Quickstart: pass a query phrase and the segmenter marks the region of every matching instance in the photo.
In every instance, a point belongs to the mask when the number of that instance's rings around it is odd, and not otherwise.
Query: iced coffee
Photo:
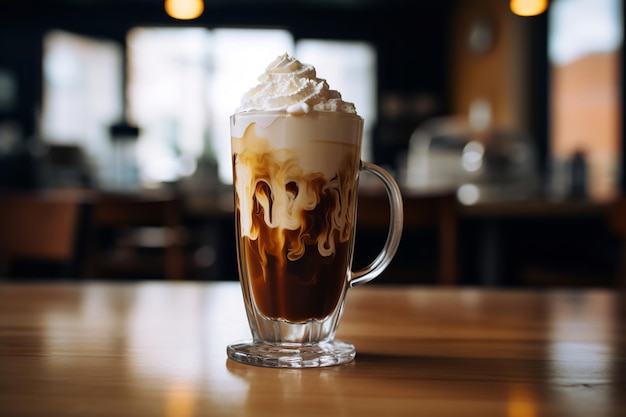
[[[240,362],[272,366],[321,366],[347,362],[354,357],[354,346],[333,339],[340,318],[347,289],[352,285],[372,279],[383,270],[396,251],[401,229],[401,198],[395,182],[381,169],[360,159],[363,122],[352,103],[344,101],[339,92],[330,89],[326,81],[317,77],[315,69],[285,54],[275,59],[261,76],[259,84],[244,95],[240,106],[231,118],[231,141],[236,214],[237,247],[240,277],[247,313],[253,337],[253,341],[229,346],[228,356]],[[361,171],[370,171],[382,179],[392,200],[392,233],[378,260],[365,271],[351,272],[355,233],[358,177]]]
[[[355,221],[355,200],[360,158],[358,141],[361,136],[362,121],[357,115],[342,113],[313,113],[295,116],[285,112],[267,113],[252,113],[235,115],[232,123],[245,126],[241,137],[233,137],[234,181],[236,192],[236,218],[240,235],[241,267],[250,284],[251,292],[259,311],[267,317],[296,322],[325,318],[335,309],[345,288],[352,255],[351,244]]]

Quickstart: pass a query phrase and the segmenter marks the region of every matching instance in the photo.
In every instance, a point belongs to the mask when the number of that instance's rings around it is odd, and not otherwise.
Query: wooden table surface
[[[626,325],[623,298],[609,291],[530,291],[368,286],[350,290],[338,338],[356,344],[358,358],[348,365],[309,370],[271,369],[242,365],[226,359],[226,344],[250,336],[237,283],[145,283],[22,284],[0,283],[0,416],[153,416],[176,417],[207,416],[425,416],[494,416],[517,417],[560,416],[626,416]]]

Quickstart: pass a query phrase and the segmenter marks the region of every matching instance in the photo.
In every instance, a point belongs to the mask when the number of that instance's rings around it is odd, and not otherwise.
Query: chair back
[[[95,274],[114,276],[126,273],[132,274],[162,275],[169,280],[179,280],[184,278],[185,265],[183,245],[183,229],[182,202],[178,196],[169,196],[129,195],[109,193],[103,193],[97,197],[94,207],[94,227],[97,232],[113,232],[116,236],[113,249],[114,256],[107,259],[102,246],[94,248],[92,259]],[[156,261],[148,261],[140,259],[139,250],[142,247],[162,250]],[[120,257],[121,251],[125,251],[124,257]]]
[[[4,261],[6,275],[11,265],[15,260],[41,262],[49,262],[66,265],[64,274],[74,277],[80,275],[81,264],[88,231],[90,205],[82,200],[65,196],[60,196],[36,194],[0,194],[0,256]]]

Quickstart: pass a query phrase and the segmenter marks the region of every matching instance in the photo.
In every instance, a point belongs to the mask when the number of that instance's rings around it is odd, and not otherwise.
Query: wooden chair
[[[3,265],[0,276],[12,277],[17,274],[16,278],[24,274],[29,275],[23,270],[29,270],[33,273],[42,274],[39,278],[47,278],[51,275],[58,275],[63,278],[75,278],[82,275],[86,243],[89,231],[89,218],[91,205],[83,199],[61,196],[37,194],[0,194],[0,259]],[[38,270],[33,266],[39,263],[47,264]],[[17,264],[22,264],[21,272],[16,272]]]
[[[437,285],[456,285],[458,281],[458,240],[457,203],[455,195],[446,193],[438,194],[418,194],[404,193],[403,198],[404,211],[403,240],[400,244],[401,248],[409,244],[407,239],[413,234],[430,231],[434,237],[432,241],[435,246],[433,253],[434,280]],[[389,219],[389,206],[386,195],[379,192],[360,192],[358,204],[357,239],[357,247],[362,243],[359,237],[359,231],[368,230],[387,231]],[[413,261],[418,259],[412,256],[412,252],[421,250],[417,248],[409,248],[409,251],[404,251],[405,255],[411,259],[399,259],[403,254],[399,252],[398,259],[393,262],[406,264],[394,273],[392,267],[389,273],[411,275],[397,280],[404,282],[415,282],[414,278],[419,278],[420,271],[414,269]]]
[[[609,212],[609,228],[621,241],[621,250],[619,258],[619,262],[617,276],[617,284],[621,289],[626,290],[626,196],[623,196],[614,203],[612,205]]]
[[[179,197],[173,196],[130,195],[124,194],[104,193],[95,197],[93,222],[95,233],[94,245],[91,251],[91,272],[95,278],[163,278],[171,280],[182,280],[185,275],[185,254],[184,250],[185,238],[182,215],[182,203]]]

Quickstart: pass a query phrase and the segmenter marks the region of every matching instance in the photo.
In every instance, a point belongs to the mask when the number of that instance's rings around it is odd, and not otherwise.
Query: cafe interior
[[[398,253],[377,283],[519,288],[584,287],[616,287],[625,273],[626,227],[623,114],[623,8],[620,0],[551,0],[542,11],[515,10],[514,2],[499,0],[262,0],[226,0],[186,1],[136,0],[28,0],[6,3],[0,16],[0,276],[6,280],[173,280],[210,281],[237,280],[229,119],[242,97],[269,63],[283,51],[315,66],[318,74],[353,103],[365,121],[362,157],[390,171],[403,192],[404,229]],[[365,173],[360,180],[355,265],[366,265],[384,244],[388,226],[387,197]],[[57,202],[57,208],[24,201],[27,197]]]
[[[624,9],[622,0],[3,0],[0,9],[0,417],[134,416],[187,417],[207,416],[582,417],[624,417],[626,413],[626,144],[624,137]],[[256,260],[238,258],[229,118],[272,60],[285,53],[311,65],[364,118],[361,167],[381,166],[399,186],[403,208],[401,221],[380,180],[365,170],[359,174],[353,268],[327,266],[317,251],[286,280],[288,268],[257,267],[256,276],[239,281],[239,270],[252,276]],[[392,260],[380,253],[395,250],[393,227],[403,231]]]

